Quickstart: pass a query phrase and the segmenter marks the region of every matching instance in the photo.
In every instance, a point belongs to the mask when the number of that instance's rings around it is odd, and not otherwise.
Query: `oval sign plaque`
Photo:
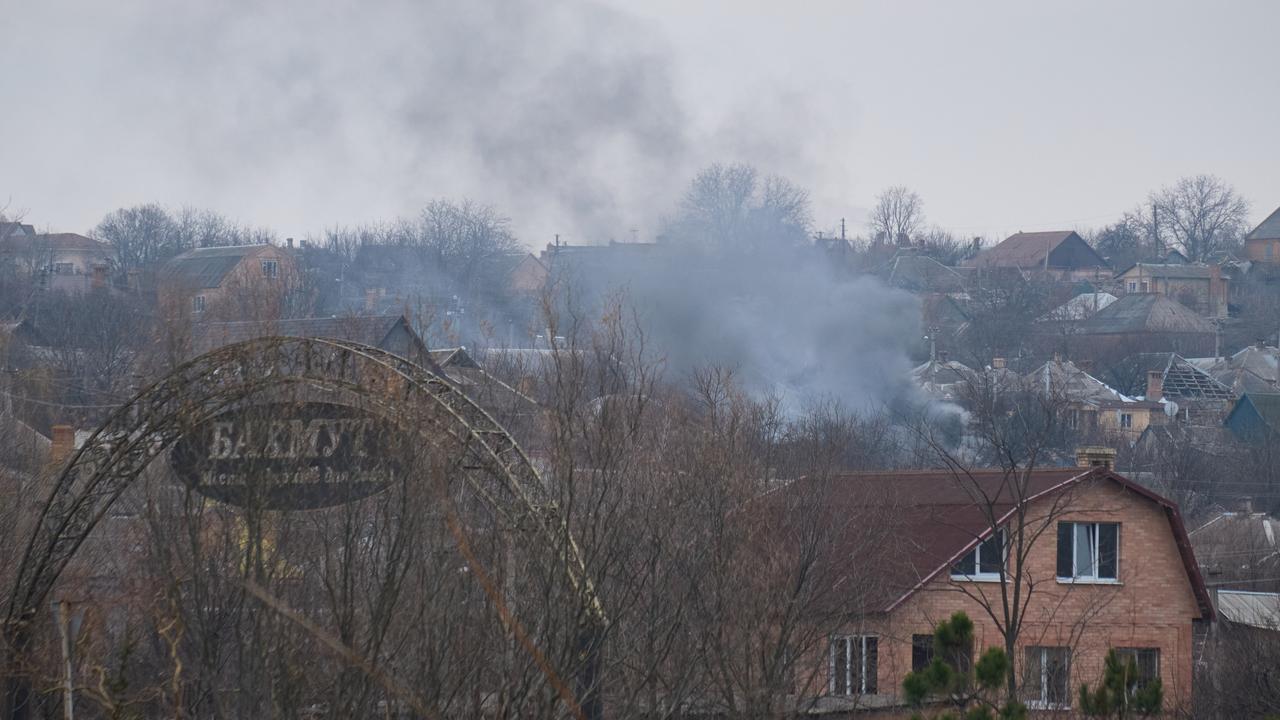
[[[399,440],[404,434],[392,424],[357,408],[327,402],[258,404],[218,415],[181,438],[170,451],[170,466],[183,482],[206,497],[239,506],[251,505],[274,510],[301,510],[327,507],[361,499],[385,489],[396,477]]]

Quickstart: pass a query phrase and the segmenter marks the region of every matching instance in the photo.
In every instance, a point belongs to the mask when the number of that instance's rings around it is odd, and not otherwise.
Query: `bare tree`
[[[808,242],[811,219],[808,194],[786,179],[776,176],[761,176],[757,168],[744,164],[723,165],[715,164],[703,170],[694,178],[681,201],[677,214],[665,224],[665,234],[670,240],[713,251],[739,252],[750,249],[804,244]]]
[[[123,271],[146,266],[180,253],[185,248],[181,245],[174,220],[162,206],[155,204],[148,204],[127,208],[122,208],[109,213],[96,227],[92,233],[94,237],[112,245],[116,254],[115,260],[118,270]]]
[[[877,198],[876,204],[871,213],[868,227],[873,238],[891,243],[912,239],[918,235],[924,227],[923,201],[918,194],[904,186],[893,186],[883,191]]]
[[[1216,176],[1203,174],[1183,178],[1151,195],[1152,217],[1141,219],[1149,224],[1150,234],[1181,250],[1186,257],[1195,262],[1204,262],[1215,252],[1235,246],[1247,229],[1248,203],[1232,186]]]

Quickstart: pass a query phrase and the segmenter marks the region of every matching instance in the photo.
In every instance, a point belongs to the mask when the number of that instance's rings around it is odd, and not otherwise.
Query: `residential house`
[[[1182,422],[1210,425],[1218,424],[1229,411],[1236,397],[1232,390],[1180,355],[1166,352],[1135,354],[1112,366],[1111,375],[1122,392],[1144,395],[1148,399],[1160,399],[1173,403],[1173,411]]]
[[[1149,293],[1158,293],[1177,301],[1206,317],[1225,318],[1227,314],[1229,291],[1229,282],[1217,264],[1169,264],[1137,263],[1117,275],[1116,279],[1122,291],[1128,294]]]
[[[1280,591],[1280,520],[1262,512],[1254,512],[1247,503],[1243,511],[1225,511],[1217,513],[1190,534],[1203,577],[1215,587],[1252,591]]]
[[[14,221],[0,221],[0,241],[7,240],[18,236],[33,237],[37,234],[33,225],[23,223]]]
[[[1277,208],[1245,237],[1245,255],[1250,261],[1269,264],[1280,263],[1280,208]]]
[[[1129,396],[1121,393],[1085,372],[1070,361],[1056,357],[1025,376],[1029,387],[1047,397],[1061,402],[1066,426],[1082,434],[1101,433],[1133,443],[1151,424],[1163,424],[1166,419],[1166,401],[1162,403],[1157,384],[1154,394],[1149,389],[1147,398]]]
[[[1139,352],[1175,352],[1185,356],[1213,355],[1217,331],[1212,323],[1184,305],[1163,295],[1138,293],[1124,296],[1078,324],[1077,335],[1095,360],[1116,359]]]
[[[1280,349],[1267,345],[1262,340],[1247,346],[1228,358],[1199,358],[1188,361],[1204,370],[1216,380],[1231,389],[1237,395],[1252,392],[1280,392]]]
[[[889,285],[915,293],[933,293],[952,294],[963,293],[965,289],[965,277],[957,270],[947,266],[930,257],[919,254],[912,249],[900,249],[891,260],[879,268],[875,273]]]
[[[1091,317],[1117,300],[1116,296],[1106,292],[1086,292],[1076,295],[1066,302],[1042,316],[1038,321],[1044,323],[1076,323]]]
[[[108,244],[74,233],[27,234],[23,225],[23,231],[10,230],[8,236],[0,240],[0,266],[9,265],[32,277],[40,278],[45,288],[70,292],[82,292],[95,288],[106,288],[109,284],[109,271],[113,256],[112,248]]]
[[[1110,277],[1111,271],[1107,262],[1078,234],[1072,231],[1054,231],[1050,232],[1016,233],[995,246],[982,251],[971,262],[973,267],[983,270],[1002,268],[1019,270],[1024,274],[1042,274],[1064,281],[1089,280],[1100,281]]]
[[[328,338],[351,341],[378,348],[417,362],[428,362],[430,356],[425,345],[404,315],[379,315],[254,321],[208,322],[195,326],[192,331],[191,355],[203,354],[224,346],[253,339],[274,336],[296,338]]]
[[[932,659],[932,631],[938,622],[961,610],[974,622],[974,643],[967,663],[990,647],[1003,647],[1006,641],[993,617],[1001,617],[1001,576],[1009,587],[1034,582],[1035,591],[1023,596],[1026,606],[1013,660],[1023,700],[1034,709],[1062,711],[1075,705],[1080,684],[1099,682],[1107,650],[1114,649],[1135,658],[1144,677],[1162,679],[1165,709],[1189,708],[1193,679],[1193,626],[1213,619],[1214,610],[1176,505],[1104,466],[1036,469],[1027,476],[995,470],[861,473],[800,480],[776,492],[785,504],[788,491],[817,492],[826,498],[824,510],[812,519],[829,529],[831,585],[860,599],[831,637],[822,665],[826,695],[818,699],[814,711],[832,713],[871,710],[870,716],[905,716],[901,687],[907,673],[924,668]],[[843,520],[871,512],[884,527],[884,534],[868,537],[862,524]],[[1007,567],[1006,558],[1017,555],[1026,560],[1018,575]],[[1020,549],[1013,539],[1020,536],[1029,539]],[[1091,458],[1083,453],[1079,463],[1088,465]]]
[[[1237,437],[1244,441],[1252,443],[1276,442],[1280,429],[1280,393],[1245,393],[1237,401],[1224,421],[1224,425]]]
[[[950,359],[945,353],[911,370],[912,380],[925,395],[935,400],[944,402],[959,403],[969,400],[966,389],[975,374],[973,370],[961,363]]]
[[[256,320],[282,317],[290,295],[300,287],[300,273],[292,253],[288,249],[268,244],[200,248],[188,251],[172,259],[162,268],[157,286],[158,298],[162,311],[171,316],[213,321]]]

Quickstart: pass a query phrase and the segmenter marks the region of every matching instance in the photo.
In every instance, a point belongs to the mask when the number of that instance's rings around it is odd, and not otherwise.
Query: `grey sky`
[[[1222,175],[1251,201],[1256,221],[1280,204],[1280,61],[1274,45],[1280,2],[803,3],[562,0],[542,3],[349,2],[187,3],[129,0],[111,3],[0,1],[6,31],[1,47],[0,196],[42,228],[84,231],[114,207],[150,201],[203,206],[291,235],[413,211],[431,197],[468,195],[500,207],[532,247],[560,232],[579,242],[648,233],[696,168],[714,161],[749,161],[811,189],[818,226],[831,229],[843,215],[858,223],[880,188],[903,183],[922,193],[930,220],[961,233],[999,237],[1013,231],[1103,224],[1178,176],[1204,172]]]

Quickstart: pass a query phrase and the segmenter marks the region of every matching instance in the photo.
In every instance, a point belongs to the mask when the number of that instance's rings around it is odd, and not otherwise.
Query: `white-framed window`
[[[848,696],[852,695],[873,694],[877,693],[878,638],[874,636],[860,635],[836,636],[831,637],[829,671],[830,678],[829,691],[831,695]]]
[[[1024,670],[1023,691],[1024,699],[1029,706],[1044,709],[1052,708],[1057,709],[1071,707],[1070,669],[1071,652],[1069,647],[1029,646],[1024,649]]]
[[[1127,647],[1125,648],[1115,648],[1118,658],[1126,664],[1131,661],[1135,664],[1137,672],[1136,677],[1131,679],[1131,691],[1135,692],[1145,687],[1159,677],[1160,667],[1160,652],[1158,648],[1143,648]]]
[[[278,277],[278,262],[275,260],[261,260],[261,266],[262,272],[264,277],[273,279]]]
[[[1133,425],[1133,417],[1132,413],[1127,413],[1121,412],[1119,415],[1119,424],[1122,429],[1131,429]]]
[[[57,275],[69,275],[74,274],[75,271],[74,264],[69,262],[57,262],[53,264],[53,272]]]
[[[202,295],[194,295],[191,299],[191,307],[193,313],[203,313],[205,310],[205,297]]]
[[[1149,283],[1144,280],[1141,284],[1141,292],[1146,293],[1150,292]]]
[[[982,580],[999,580],[1005,563],[1005,531],[1002,529],[980,543],[963,557],[953,567],[951,573],[953,579]]]
[[[1119,524],[1113,523],[1058,522],[1057,576],[1060,581],[1081,581],[1116,582],[1118,575],[1118,538]]]
[[[1128,281],[1128,292],[1132,293],[1136,293],[1137,289],[1137,281]]]

